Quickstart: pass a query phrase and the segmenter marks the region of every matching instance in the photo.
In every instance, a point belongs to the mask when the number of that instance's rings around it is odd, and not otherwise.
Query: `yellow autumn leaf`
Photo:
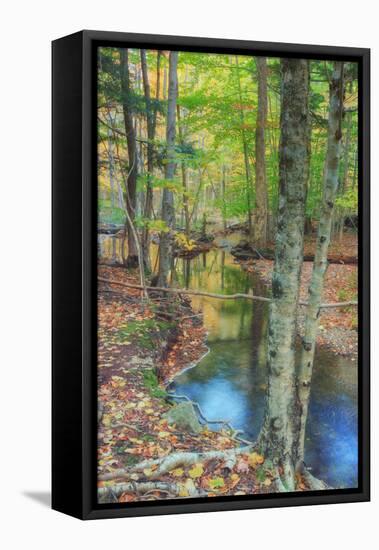
[[[152,469],[146,468],[143,471],[143,472],[147,478],[148,477],[151,476],[153,472]]]
[[[201,477],[203,475],[204,471],[202,464],[196,464],[189,472],[190,477],[194,479]]]
[[[180,484],[179,487],[179,494],[178,492],[179,497],[188,497],[189,495],[188,491],[184,484]]]
[[[187,497],[192,495],[196,492],[196,488],[192,480],[193,479],[189,479],[183,484],[184,483],[179,484],[179,496],[182,497]]]
[[[258,465],[263,463],[264,461],[264,457],[256,452],[252,452],[254,453],[249,454],[248,462],[251,467],[255,467]]]
[[[170,432],[165,431],[161,431],[158,433],[158,437],[162,438],[166,438],[170,436],[171,435]]]
[[[111,426],[112,422],[111,416],[105,415],[104,415],[102,419],[102,424],[107,427],[110,426]]]
[[[272,480],[270,478],[266,478],[264,482],[263,483],[264,486],[268,487],[272,484]]]
[[[177,477],[181,477],[184,473],[184,470],[182,468],[178,468],[176,469],[175,469],[171,472],[173,476]]]

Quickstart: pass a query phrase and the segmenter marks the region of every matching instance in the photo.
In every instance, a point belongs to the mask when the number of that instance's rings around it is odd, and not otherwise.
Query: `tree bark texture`
[[[152,107],[151,94],[146,55],[146,50],[141,49],[140,55],[141,59],[142,75],[145,100],[146,110],[147,136],[148,137],[147,148],[147,181],[144,211],[145,225],[142,234],[142,249],[144,261],[144,265],[148,271],[151,271],[151,265],[149,248],[150,248],[149,228],[147,222],[151,217],[152,213],[153,197],[152,181],[154,169],[154,143],[156,127],[156,108]],[[160,51],[157,54],[157,85],[156,100],[159,100],[159,94],[160,56]]]
[[[177,83],[177,72],[178,52],[171,51],[169,55],[169,82],[168,97],[167,118],[166,137],[167,151],[166,155],[165,176],[165,180],[172,180],[175,172],[175,149],[176,127]],[[158,286],[165,287],[168,285],[168,275],[170,270],[173,254],[172,231],[175,226],[174,198],[172,190],[165,186],[162,199],[162,218],[166,225],[168,231],[161,232],[160,238],[159,255],[159,263]]]
[[[254,243],[258,246],[265,246],[267,241],[267,229],[268,201],[266,171],[265,154],[265,132],[267,117],[267,62],[265,57],[257,57],[256,62],[258,77],[258,109],[256,123],[255,150],[256,157],[255,170],[256,177],[255,186],[256,191],[255,198]]]
[[[302,344],[302,351],[299,375],[299,396],[301,408],[301,429],[299,441],[299,461],[304,460],[304,448],[306,423],[309,403],[314,356],[319,322],[319,316],[325,277],[328,264],[328,250],[331,236],[334,205],[338,189],[339,182],[338,177],[341,152],[341,123],[343,104],[343,63],[336,61],[331,79],[330,88],[327,150],[325,164],[325,176],[321,212],[318,230],[318,235],[312,274],[309,290],[309,298],[305,321],[305,333]]]
[[[272,459],[282,472],[282,480],[287,490],[295,490],[295,470],[299,428],[299,406],[297,398],[295,363],[295,346],[297,310],[299,299],[300,277],[303,255],[304,224],[306,193],[309,174],[310,133],[309,114],[309,69],[307,60],[289,59],[281,59],[282,84],[281,95],[281,140],[280,145],[278,225],[276,237],[275,260],[272,281],[273,300],[270,307],[268,338],[268,384],[264,422],[259,439],[259,445],[266,456]]]
[[[137,167],[137,161],[136,138],[133,120],[129,66],[128,49],[119,49],[120,55],[121,89],[122,93],[123,112],[125,131],[127,142],[129,165],[128,177],[126,182],[125,195],[125,203],[128,214],[126,224],[128,235],[128,255],[126,261],[127,267],[137,267],[138,263],[138,256],[136,243],[130,223],[134,223],[136,206]]]

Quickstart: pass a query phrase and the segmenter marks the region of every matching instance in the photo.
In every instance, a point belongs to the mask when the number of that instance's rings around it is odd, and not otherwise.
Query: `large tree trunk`
[[[177,82],[177,72],[178,52],[171,51],[169,57],[169,83],[168,98],[167,121],[166,133],[167,155],[165,170],[165,180],[172,180],[175,172],[175,148],[176,126]],[[168,285],[168,276],[170,269],[173,256],[172,245],[172,231],[175,226],[175,217],[173,192],[166,186],[164,187],[162,201],[162,218],[166,225],[168,230],[160,233],[159,260],[158,286],[165,287]]]
[[[256,136],[255,147],[256,157],[255,170],[256,176],[255,187],[256,191],[255,204],[254,237],[254,242],[257,247],[265,247],[267,240],[267,228],[268,202],[266,172],[265,155],[265,132],[267,116],[267,63],[265,57],[257,57],[256,62],[258,77],[258,108],[256,124]]]
[[[131,91],[129,71],[128,49],[119,49],[120,57],[121,85],[123,107],[124,123],[127,142],[129,165],[128,176],[126,180],[125,197],[125,201],[127,213],[126,222],[126,226],[128,234],[128,255],[126,261],[127,267],[137,267],[138,263],[138,245],[135,240],[135,235],[131,224],[134,224],[136,205],[137,165],[136,139],[131,104]]]
[[[259,445],[266,456],[273,460],[281,474],[283,482],[287,490],[295,490],[295,469],[300,417],[297,396],[295,370],[295,350],[296,322],[303,252],[304,222],[306,194],[309,173],[310,133],[308,99],[309,101],[309,69],[307,60],[283,59],[281,63],[281,75],[282,79],[280,165],[278,225],[276,238],[275,261],[272,282],[273,300],[270,307],[268,338],[268,385],[264,423],[259,439]]]
[[[328,141],[325,165],[325,176],[321,212],[318,230],[317,246],[314,259],[312,276],[309,288],[309,304],[306,311],[305,326],[305,334],[303,340],[301,361],[299,375],[299,396],[301,408],[301,431],[299,441],[298,461],[303,461],[304,455],[305,432],[309,401],[316,340],[319,321],[320,308],[324,284],[324,279],[328,264],[327,257],[331,234],[334,205],[338,189],[338,180],[341,149],[341,118],[343,106],[343,63],[335,62],[330,87],[328,130]]]

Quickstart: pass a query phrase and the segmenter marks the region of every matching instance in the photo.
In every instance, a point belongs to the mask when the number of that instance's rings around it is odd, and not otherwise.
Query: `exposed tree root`
[[[185,395],[180,395],[168,393],[168,397],[178,399],[183,399],[187,401],[193,405],[198,412],[201,419],[207,424],[219,424],[227,427],[232,433],[231,437],[235,440],[246,445],[253,445],[253,442],[242,438],[238,435],[244,433],[242,430],[238,430],[233,427],[230,422],[221,419],[219,420],[211,420],[207,419],[200,406],[197,402],[192,400]]]
[[[177,483],[155,482],[133,482],[115,484],[110,487],[104,487],[98,488],[98,496],[99,500],[105,499],[108,501],[113,498],[116,502],[122,493],[129,492],[138,495],[144,495],[156,491],[161,492],[173,497],[177,497],[180,496],[180,487]],[[206,492],[199,491],[194,487],[188,489],[190,497],[206,496]]]
[[[221,459],[225,461],[225,467],[229,469],[233,468],[235,464],[237,456],[244,453],[248,453],[253,449],[253,445],[249,446],[241,447],[219,451],[210,451],[201,453],[191,452],[182,452],[174,453],[158,459],[151,459],[143,461],[127,469],[120,469],[104,474],[100,475],[98,479],[102,481],[106,481],[121,478],[128,478],[132,473],[142,472],[146,469],[156,468],[149,477],[150,480],[155,480],[175,469],[184,466],[191,466],[199,462],[203,463],[213,459]]]
[[[285,486],[282,481],[278,468],[275,469],[276,476],[274,480],[274,484],[277,490],[277,492],[282,493],[286,493],[287,491],[286,487]]]
[[[328,486],[325,482],[313,476],[309,471],[304,468],[301,473],[302,476],[305,482],[311,491],[312,490],[319,490],[332,489],[332,487]]]

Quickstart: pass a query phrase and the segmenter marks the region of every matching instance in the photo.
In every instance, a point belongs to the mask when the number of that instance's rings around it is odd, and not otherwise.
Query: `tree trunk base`
[[[125,267],[130,268],[137,268],[139,265],[138,256],[136,255],[129,256],[131,255],[129,255],[126,260],[125,263]]]

